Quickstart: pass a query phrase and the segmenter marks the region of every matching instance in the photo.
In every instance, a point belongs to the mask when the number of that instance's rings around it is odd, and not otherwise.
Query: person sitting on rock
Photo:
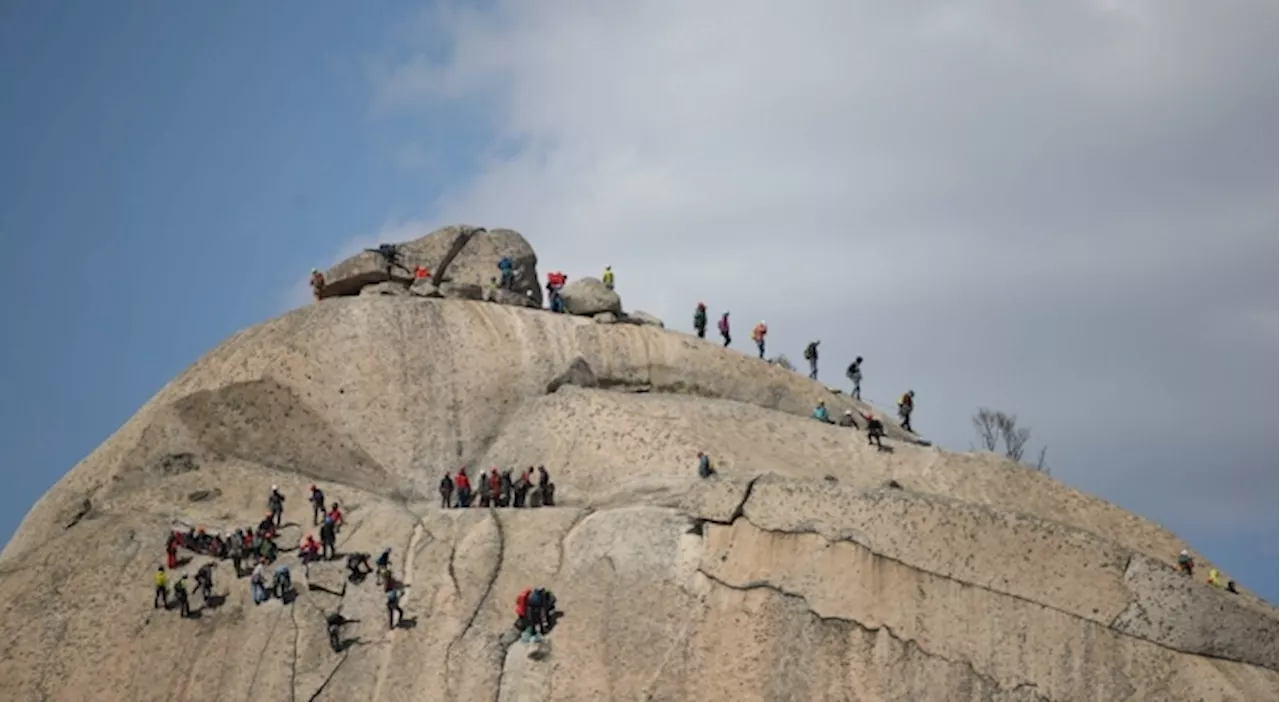
[[[325,493],[313,483],[310,487],[310,500],[313,510],[313,526],[321,523],[325,515]]]
[[[1210,568],[1207,580],[1208,584],[1218,588],[1224,588],[1224,583],[1220,571],[1216,568]]]
[[[707,318],[706,305],[700,301],[696,306],[693,319],[693,323],[696,334],[699,339],[704,339],[706,330]]]
[[[827,409],[824,402],[819,402],[812,414],[813,419],[829,424],[832,423]]]
[[[854,385],[851,391],[851,396],[857,400],[861,400],[860,389],[860,384],[862,379],[861,366],[863,361],[862,357],[858,356],[851,365],[847,368],[846,375]]]
[[[900,398],[898,405],[899,416],[901,420],[901,425],[904,430],[911,432],[913,431],[910,423],[910,419],[914,408],[914,391],[910,390]]]
[[[441,498],[441,507],[446,509],[452,506],[451,500],[454,489],[454,483],[451,477],[446,471],[439,484],[438,488]]]
[[[1194,561],[1186,549],[1182,549],[1177,560],[1179,570],[1188,576],[1192,576],[1194,569]]]
[[[538,475],[537,481],[538,487],[542,494],[542,504],[549,507],[555,506],[555,502],[554,495],[555,485],[550,481],[548,473],[543,465],[539,465],[537,469]]]
[[[856,428],[856,423],[854,419],[852,410],[846,410],[839,421],[839,426]]]
[[[804,351],[804,357],[809,363],[810,370],[809,375],[809,379],[818,380],[818,348],[821,342],[816,340],[810,342],[806,347]]]
[[[715,474],[715,470],[712,468],[710,457],[702,451],[697,452],[698,464],[698,473],[701,478],[705,479],[710,477]]]
[[[511,258],[507,256],[503,256],[499,261],[497,265],[500,272],[500,288],[508,290],[512,289],[514,280],[514,267]]]
[[[374,571],[369,562],[370,554],[365,552],[350,553],[347,558],[347,568],[349,572],[349,579],[356,583],[365,577]]]
[[[768,332],[766,323],[763,319],[753,329],[751,336],[752,340],[757,344],[760,359],[765,358],[766,338]]]
[[[318,269],[314,268],[311,271],[311,276],[310,283],[315,301],[320,301],[325,284],[325,279],[323,274]]]
[[[602,281],[607,290],[614,290],[615,277],[613,272],[611,266],[606,266],[602,275]]]
[[[274,525],[278,527],[281,523],[285,497],[280,491],[278,485],[272,485],[271,492],[268,498],[268,506],[274,521]]]
[[[457,496],[457,501],[456,506],[459,508],[469,507],[471,499],[471,489],[470,480],[467,474],[465,466],[462,466],[454,478],[454,483]]]
[[[159,566],[154,576],[155,593],[154,600],[154,608],[168,608],[168,577],[164,566]]]
[[[184,574],[174,584],[173,589],[175,600],[179,607],[180,617],[186,618],[190,615],[189,596],[186,583],[188,576]]]
[[[863,415],[867,422],[867,429],[868,445],[873,444],[882,449],[884,448],[881,441],[884,435],[884,429],[883,424],[878,417],[870,413],[867,413]]]

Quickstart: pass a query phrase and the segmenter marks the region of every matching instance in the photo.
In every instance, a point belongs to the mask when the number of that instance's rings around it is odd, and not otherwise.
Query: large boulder
[[[539,303],[528,295],[501,288],[494,288],[490,287],[487,292],[486,299],[499,304],[508,305],[516,307],[535,308],[539,308]]]
[[[631,323],[655,326],[661,328],[665,328],[664,322],[656,316],[646,312],[637,310],[625,314],[626,320]]]
[[[600,279],[589,277],[581,277],[567,283],[560,291],[567,312],[574,315],[591,316],[607,312],[619,317],[622,313],[622,306],[620,298],[615,291],[608,289]]]
[[[0,700],[95,701],[314,700],[777,700],[1276,700],[1276,609],[1243,590],[1237,596],[1177,574],[1174,558],[1186,544],[1161,526],[993,454],[959,454],[923,446],[890,423],[884,452],[856,432],[813,421],[808,413],[822,399],[834,414],[871,408],[759,359],[661,329],[466,300],[390,299],[380,295],[326,300],[237,333],[176,377],[36,503],[0,556]],[[306,578],[293,550],[281,554],[298,583],[298,599],[253,604],[246,579],[218,570],[214,599],[187,621],[150,603],[150,584],[168,527],[179,522],[223,531],[257,522],[271,483],[285,491],[286,549],[313,526],[307,486],[317,482],[346,512],[337,544],[340,553],[392,551],[392,571],[404,584],[405,625],[388,632],[384,600],[373,578],[350,583],[342,559],[314,564]],[[557,488],[554,509],[442,509],[434,496],[442,471],[546,465]],[[562,613],[538,660],[516,639],[511,611],[518,592],[536,582],[554,590]],[[356,621],[343,628],[341,651],[330,650],[323,617],[336,611]],[[716,476],[697,478],[697,452],[712,455]],[[209,559],[198,557],[173,574],[189,573]]]
[[[417,266],[424,266],[431,273],[430,284],[440,287],[444,295],[443,283],[477,286],[482,290],[489,287],[490,281],[500,275],[497,264],[504,257],[510,257],[514,266],[514,280],[512,290],[522,295],[531,295],[537,305],[541,305],[543,299],[537,271],[537,256],[526,239],[516,231],[508,229],[485,229],[469,225],[454,225],[445,227],[417,239],[396,243],[402,267],[392,269],[390,279],[400,280],[406,285],[413,281],[412,273]],[[385,261],[376,253],[364,250],[338,263],[325,273],[326,285],[322,292],[323,298],[358,294],[364,286],[388,281]],[[474,299],[470,294],[459,294],[453,296]]]

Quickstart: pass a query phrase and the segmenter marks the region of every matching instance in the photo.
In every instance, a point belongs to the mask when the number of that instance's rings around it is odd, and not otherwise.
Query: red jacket
[[[530,589],[525,589],[517,596],[515,611],[518,617],[523,618],[526,616],[527,612],[528,599],[531,591]]]
[[[465,489],[470,490],[470,482],[468,477],[465,473],[459,472],[456,476],[454,481],[456,489]]]
[[[488,477],[488,482],[491,492],[495,495],[500,491],[501,485],[501,477],[495,472],[491,472]]]

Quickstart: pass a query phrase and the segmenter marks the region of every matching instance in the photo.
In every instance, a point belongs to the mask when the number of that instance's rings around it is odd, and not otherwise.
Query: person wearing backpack
[[[700,301],[697,305],[693,318],[693,323],[698,339],[705,339],[707,320],[706,305]]]
[[[728,347],[731,342],[729,316],[729,312],[724,312],[718,323],[718,329],[724,341],[723,346]]]
[[[809,378],[817,381],[818,375],[818,347],[821,341],[812,341],[806,347],[804,351],[804,357],[809,363],[810,369]]]
[[[181,618],[186,618],[190,615],[189,598],[186,582],[188,576],[184,574],[174,583],[173,590],[174,596],[179,606]]]
[[[403,621],[404,617],[403,611],[399,604],[402,592],[398,587],[394,587],[393,583],[388,577],[388,584],[393,586],[386,590],[386,605],[388,613],[388,617],[389,629],[394,629],[398,621]]]
[[[853,388],[850,395],[855,399],[861,400],[861,390],[860,386],[862,378],[861,367],[863,359],[860,355],[850,365],[846,372],[846,376],[853,382]]]
[[[313,509],[313,525],[318,525],[322,523],[325,515],[325,496],[323,491],[314,484],[310,485],[310,499]]]

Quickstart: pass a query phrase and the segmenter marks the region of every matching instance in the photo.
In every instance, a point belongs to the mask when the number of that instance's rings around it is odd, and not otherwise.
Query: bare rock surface
[[[613,315],[615,319],[622,314],[622,304],[620,298],[616,292],[607,288],[599,279],[590,277],[579,277],[567,283],[560,291],[566,309],[570,314],[590,316],[606,313]]]
[[[180,374],[38,501],[0,556],[0,700],[366,700],[384,702],[427,700],[833,700],[1276,700],[1276,610],[1244,590],[1237,596],[1177,574],[1174,561],[1184,542],[1157,524],[993,455],[943,452],[890,425],[887,452],[868,445],[862,433],[810,420],[813,405],[824,400],[833,414],[870,409],[795,372],[653,325],[597,324],[589,317],[469,300],[348,293],[239,332]],[[167,530],[179,523],[223,531],[258,522],[273,482],[287,495],[282,559],[293,571],[298,597],[256,604],[226,561],[215,570],[215,599],[188,620],[152,606],[152,580]],[[389,631],[382,592],[371,578],[352,583],[341,559],[301,567],[293,547],[315,529],[306,495],[313,482],[344,507],[339,553],[392,551],[393,572],[405,583],[405,626]],[[435,491],[442,472],[471,468],[546,466],[557,485],[557,506],[534,509],[442,509]],[[512,625],[516,593],[535,584],[553,589],[563,615],[542,645],[522,643]],[[496,248],[461,266],[473,236],[455,257],[457,284],[485,285]],[[350,618],[340,652],[330,650],[323,618],[335,610]],[[716,476],[697,478],[697,451],[711,455]],[[197,556],[177,570],[190,573],[209,559]]]

